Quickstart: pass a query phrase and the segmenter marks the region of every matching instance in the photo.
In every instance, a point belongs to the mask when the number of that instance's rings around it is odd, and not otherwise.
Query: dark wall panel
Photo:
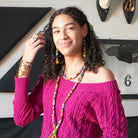
[[[50,11],[51,7],[42,8],[20,7],[0,7],[0,60],[5,56],[6,56],[9,51],[19,42],[22,37],[24,37],[27,32],[35,25]]]
[[[17,43],[25,36],[27,32],[29,32],[32,27],[38,23],[51,9],[51,7],[39,8],[35,8],[27,7],[29,8],[21,7],[0,7],[0,60],[6,56],[10,50],[12,50]],[[0,84],[0,92],[13,92],[14,90],[14,77],[18,68],[20,58],[17,63],[10,69],[8,71],[1,79]],[[33,64],[32,69],[30,76],[31,80],[30,78],[29,91],[31,91],[32,90],[38,79],[38,77],[41,73],[41,69],[44,55],[44,49],[41,49],[38,53]]]
[[[43,119],[42,117],[38,117],[35,121],[28,125],[24,127],[20,127],[16,126],[13,120],[13,118],[0,118],[0,138],[40,138],[42,126],[42,119]]]
[[[0,85],[0,92],[14,92],[15,84],[14,77],[16,74],[17,70],[19,66],[19,64],[20,58],[19,60],[5,75],[1,78]],[[29,91],[32,91],[33,87],[34,87],[38,80],[38,76],[41,74],[41,70],[43,61],[44,53],[44,49],[40,49],[37,54],[33,63],[30,76],[29,87]]]

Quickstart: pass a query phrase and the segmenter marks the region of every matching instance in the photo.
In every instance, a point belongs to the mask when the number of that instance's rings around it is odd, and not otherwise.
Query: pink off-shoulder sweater
[[[80,83],[71,96],[67,102],[65,106],[64,115],[63,121],[59,129],[57,134],[58,138],[128,138],[128,127],[127,120],[125,116],[123,107],[121,101],[120,92],[117,85],[117,82],[115,80],[102,83]],[[37,118],[41,113],[44,113],[43,120],[41,138],[47,138],[51,134],[53,130],[52,121],[52,102],[56,81],[49,80],[48,83],[44,83],[42,76],[39,76],[39,80],[35,87],[30,95],[28,95],[28,88],[29,78],[15,78],[15,94],[13,103],[14,105],[14,120],[17,126],[23,126],[27,125]],[[61,78],[59,85],[57,97],[56,102],[56,121],[60,120],[60,115],[61,107],[67,95],[73,87],[74,82]]]

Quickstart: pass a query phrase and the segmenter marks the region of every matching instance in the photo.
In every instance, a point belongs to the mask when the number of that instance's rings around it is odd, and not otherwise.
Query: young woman
[[[58,10],[53,14],[47,26],[45,27],[44,32],[49,31],[50,38],[45,41],[44,33],[34,34],[32,38],[27,41],[22,59],[18,70],[15,79],[14,113],[14,117],[15,123],[19,126],[24,126],[30,123],[38,117],[42,113],[44,113],[43,120],[43,124],[41,138],[91,138],[127,138],[127,121],[121,101],[120,92],[116,81],[112,72],[108,69],[104,67],[104,62],[102,58],[102,53],[100,49],[99,42],[92,27],[88,21],[86,15],[76,7],[67,7],[67,8]],[[29,74],[31,69],[31,65],[38,50],[43,47],[45,47],[45,60],[43,66],[43,72],[37,84],[30,95],[28,95],[28,90]]]

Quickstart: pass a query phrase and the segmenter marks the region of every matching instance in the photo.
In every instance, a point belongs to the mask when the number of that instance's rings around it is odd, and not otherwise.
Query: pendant
[[[51,138],[57,138],[56,134],[52,134],[48,137]]]

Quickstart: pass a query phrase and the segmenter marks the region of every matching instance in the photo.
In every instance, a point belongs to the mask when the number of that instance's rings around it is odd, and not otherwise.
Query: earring
[[[83,47],[83,57],[86,58],[86,49],[85,51],[86,42],[84,38]]]
[[[58,49],[56,49],[56,64],[59,64],[58,55]]]

